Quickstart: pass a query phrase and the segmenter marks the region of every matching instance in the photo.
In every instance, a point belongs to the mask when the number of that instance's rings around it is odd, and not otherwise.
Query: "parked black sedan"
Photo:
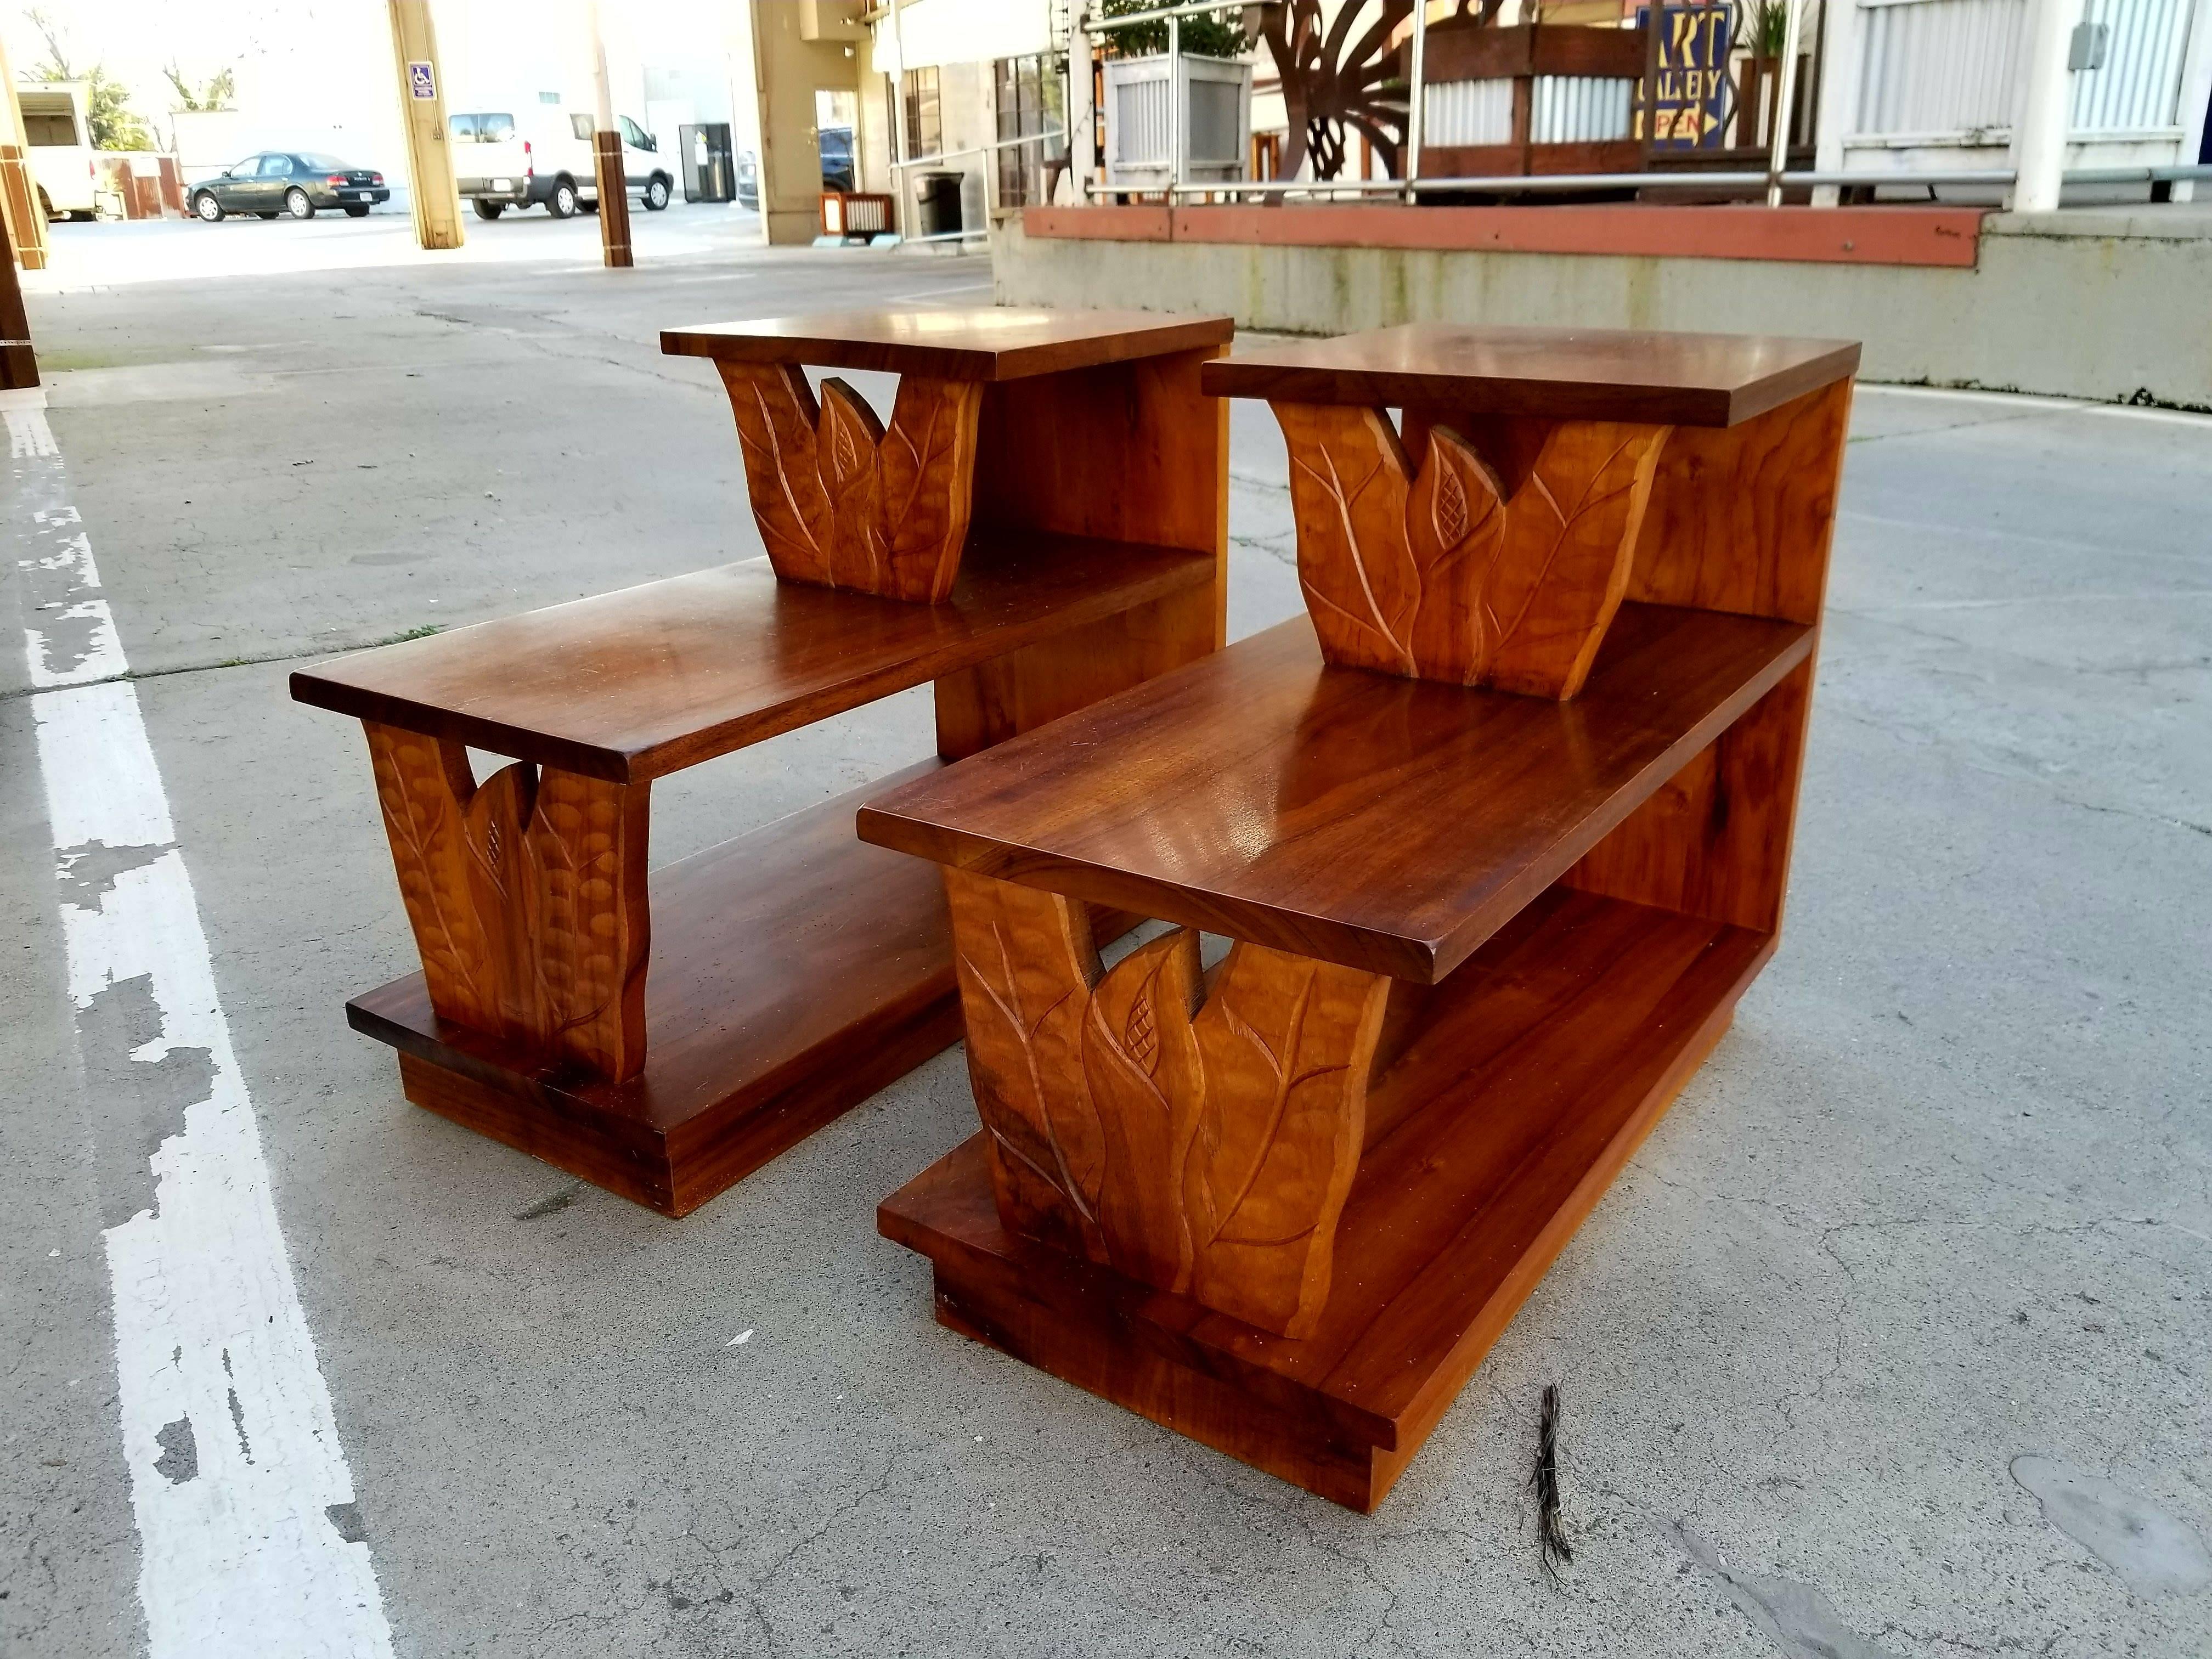
[[[350,217],[366,216],[373,205],[388,200],[391,193],[381,173],[352,167],[329,155],[311,152],[265,152],[249,156],[216,176],[192,185],[189,195],[190,210],[203,221],[217,223],[230,213],[252,213],[269,220],[285,215],[295,219],[311,219],[320,208],[339,208]]]

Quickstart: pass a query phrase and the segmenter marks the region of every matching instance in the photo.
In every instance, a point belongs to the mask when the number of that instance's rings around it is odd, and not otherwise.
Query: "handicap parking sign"
[[[410,94],[413,98],[420,100],[432,100],[436,95],[432,64],[423,61],[410,61],[407,65]]]

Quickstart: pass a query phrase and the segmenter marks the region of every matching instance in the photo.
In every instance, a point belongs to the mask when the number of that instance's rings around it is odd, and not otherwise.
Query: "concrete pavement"
[[[1856,416],[1785,944],[1716,1054],[1536,1293],[1380,1515],[1352,1516],[937,1328],[923,1263],[873,1235],[872,1204],[973,1127],[960,1053],[944,1054],[690,1218],[674,1224],[404,1105],[386,1049],[345,1030],[342,1001],[412,964],[357,730],[284,698],[298,656],[548,603],[757,551],[726,409],[702,365],[658,355],[665,324],[842,304],[987,301],[981,261],[750,248],[717,222],[623,273],[495,238],[528,222],[471,228],[474,259],[371,256],[143,281],[199,237],[311,228],[161,226],[137,261],[73,226],[28,304],[52,382],[48,420],[127,659],[264,1154],[270,1190],[355,1497],[328,1524],[366,1548],[392,1650],[407,1656],[1270,1654],[2198,1655],[2212,1639],[2212,1592],[2190,1551],[2212,1540],[2212,1146],[2206,939],[2212,939],[2212,421],[1869,388]],[[0,1647],[36,1656],[136,1655],[148,1644],[103,1235],[142,1206],[161,1096],[116,1069],[147,1034],[71,1006],[61,916],[105,878],[82,865],[60,895],[34,729],[43,699],[14,652],[0,653],[0,1058],[15,1090],[0,1123],[9,1367],[0,1382]],[[928,749],[927,702],[910,694],[658,785],[656,863],[845,789]],[[1262,410],[1235,410],[1234,632],[1296,610],[1281,448]],[[1560,1383],[1573,1564],[1555,1585],[1540,1573],[1525,1482],[1541,1387]],[[52,628],[28,554],[30,471],[12,475],[0,614]]]

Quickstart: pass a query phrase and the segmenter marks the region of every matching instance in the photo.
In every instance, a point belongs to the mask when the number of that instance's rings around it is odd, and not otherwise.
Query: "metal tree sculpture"
[[[1324,32],[1319,0],[1279,0],[1260,8],[1259,35],[1267,41],[1279,76],[1287,118],[1288,136],[1281,166],[1282,177],[1294,177],[1310,155],[1316,179],[1334,179],[1343,167],[1349,130],[1363,132],[1383,157],[1387,175],[1397,178],[1408,118],[1407,88],[1395,33],[1410,18],[1413,0],[1379,0],[1379,15],[1355,40],[1351,33],[1356,20],[1368,9],[1363,0],[1351,0],[1340,7],[1333,23]]]

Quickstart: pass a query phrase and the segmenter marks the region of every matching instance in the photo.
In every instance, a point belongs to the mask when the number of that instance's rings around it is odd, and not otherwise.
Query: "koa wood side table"
[[[1856,346],[1824,342],[1414,327],[1225,359],[1204,372],[1208,390],[1272,400],[1287,439],[1307,618],[1291,622],[872,801],[860,815],[862,837],[944,865],[981,1132],[880,1206],[879,1230],[932,1259],[939,1322],[1328,1498],[1364,1511],[1378,1503],[1574,1229],[1721,1034],[1777,939]],[[1182,924],[1103,967],[1087,904]],[[1198,928],[1234,941],[1204,970]]]
[[[729,391],[768,556],[356,654],[292,676],[294,697],[364,721],[389,842],[423,969],[348,1004],[353,1026],[395,1047],[408,1099],[668,1214],[682,1215],[958,1037],[946,904],[934,872],[854,840],[856,796],[830,801],[648,874],[647,808],[651,780],[932,680],[939,753],[897,776],[909,779],[1216,648],[1224,623],[1226,407],[1200,391],[1199,370],[1229,339],[1227,318],[985,310],[804,316],[668,332],[664,349],[714,359]],[[840,380],[811,392],[800,364],[888,370],[902,376],[890,428]],[[481,784],[471,776],[468,745],[516,760]]]

